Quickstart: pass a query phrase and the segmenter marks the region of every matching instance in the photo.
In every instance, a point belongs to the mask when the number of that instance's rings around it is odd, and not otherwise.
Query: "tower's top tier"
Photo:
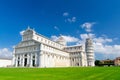
[[[86,46],[91,45],[92,47],[93,43],[93,40],[91,38],[87,38],[86,41]]]

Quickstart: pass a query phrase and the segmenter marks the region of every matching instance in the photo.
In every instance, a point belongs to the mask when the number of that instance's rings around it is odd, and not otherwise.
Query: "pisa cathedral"
[[[61,35],[57,41],[53,41],[50,39],[40,34],[39,34],[32,29],[29,28],[25,30],[22,35],[22,41],[14,47],[13,56],[13,66],[18,67],[68,67],[85,66],[94,66],[94,51],[92,39],[88,38],[86,40],[85,45],[68,46],[67,47],[66,42],[62,36]]]

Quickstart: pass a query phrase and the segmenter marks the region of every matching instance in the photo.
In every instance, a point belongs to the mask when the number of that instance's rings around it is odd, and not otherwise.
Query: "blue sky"
[[[54,40],[61,34],[65,37],[69,45],[71,44],[75,44],[84,43],[84,40],[87,36],[87,34],[90,34],[94,41],[95,47],[95,53],[96,59],[104,59],[109,58],[113,59],[117,56],[120,56],[120,0],[58,0],[9,0],[0,0],[0,56],[4,56],[4,54],[6,54],[5,56],[10,55],[13,49],[12,47],[20,42],[21,39],[20,32],[21,31],[25,29],[29,26],[32,28],[34,28],[37,32]]]

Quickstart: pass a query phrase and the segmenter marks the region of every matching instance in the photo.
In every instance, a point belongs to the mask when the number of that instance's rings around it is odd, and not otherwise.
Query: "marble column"
[[[34,67],[33,66],[32,64],[34,63],[32,63],[33,61],[33,54],[31,52],[30,57],[30,67]]]
[[[78,60],[79,62],[79,66],[82,66],[82,64],[79,56]]]
[[[50,53],[49,60],[49,67],[52,67],[52,55]]]
[[[40,60],[39,64],[39,67],[44,67],[43,62],[43,58],[44,60],[43,56],[43,52],[41,51],[39,56],[40,56],[39,60],[40,58],[39,62]]]
[[[45,52],[44,57],[44,67],[47,67],[47,54]]]
[[[43,59],[42,57],[43,61],[43,67],[45,67],[45,53],[43,53]]]
[[[15,61],[15,67],[18,67],[17,62],[18,64],[18,56],[16,54]]]
[[[31,66],[30,65],[30,54],[28,52],[27,57],[27,67]]]
[[[74,58],[72,58],[72,66],[74,66]]]
[[[22,66],[22,55],[20,55],[20,66]]]
[[[44,53],[44,67],[46,67],[46,53]]]
[[[40,63],[41,59],[40,58],[41,54],[37,52],[36,56],[37,64],[36,62],[37,67],[40,67],[41,63],[40,65],[41,61]]]
[[[22,54],[22,67],[24,67],[24,54]]]
[[[35,53],[35,66],[37,66],[37,53]]]
[[[13,55],[12,63],[13,67],[15,67],[15,63],[16,59],[15,61],[15,55]]]

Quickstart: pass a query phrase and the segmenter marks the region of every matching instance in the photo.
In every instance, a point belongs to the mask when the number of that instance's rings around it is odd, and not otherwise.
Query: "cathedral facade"
[[[88,38],[89,39],[86,39],[85,45],[67,46],[66,47],[66,42],[62,36],[61,35],[57,41],[53,41],[50,39],[40,34],[39,34],[32,29],[29,28],[25,30],[22,35],[22,40],[19,44],[14,47],[13,56],[13,66],[18,67],[68,67],[85,66],[94,66],[94,51],[92,39]]]

